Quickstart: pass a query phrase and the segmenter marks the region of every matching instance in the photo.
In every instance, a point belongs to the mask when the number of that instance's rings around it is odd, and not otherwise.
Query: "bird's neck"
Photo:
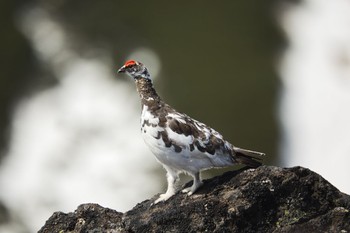
[[[161,103],[161,99],[160,98],[153,87],[152,81],[149,79],[142,78],[138,79],[135,79],[136,87],[137,85],[137,90],[140,96],[141,100],[141,104],[144,105],[150,106],[151,105],[158,105]]]

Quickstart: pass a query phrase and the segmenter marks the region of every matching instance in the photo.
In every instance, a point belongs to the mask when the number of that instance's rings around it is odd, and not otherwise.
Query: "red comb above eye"
[[[124,65],[126,66],[130,66],[136,64],[136,61],[132,60],[127,60],[129,61],[126,61]]]

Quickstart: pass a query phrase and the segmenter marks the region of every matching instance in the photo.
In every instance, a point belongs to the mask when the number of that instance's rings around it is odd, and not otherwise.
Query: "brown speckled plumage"
[[[134,78],[138,92],[140,96],[142,108],[141,125],[141,131],[145,141],[158,160],[164,167],[167,171],[168,185],[167,193],[161,195],[157,202],[166,200],[175,193],[175,189],[174,185],[180,172],[184,172],[190,174],[194,179],[192,187],[182,190],[190,195],[195,192],[202,183],[199,177],[200,170],[208,169],[214,167],[224,167],[239,163],[254,167],[261,165],[259,156],[263,156],[263,153],[243,149],[235,147],[223,138],[217,131],[198,121],[193,119],[185,114],[177,112],[176,110],[161,100],[154,88],[147,69],[142,63],[131,60],[126,62],[119,72],[124,72]]]

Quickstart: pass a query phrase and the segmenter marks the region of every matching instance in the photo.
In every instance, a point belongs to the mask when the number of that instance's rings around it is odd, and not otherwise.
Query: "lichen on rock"
[[[188,196],[180,192],[165,202],[152,205],[157,196],[136,205],[132,210],[122,213],[94,204],[81,204],[75,212],[66,214],[61,212],[54,213],[39,232],[43,233],[62,232],[173,232],[306,232],[350,232],[350,196],[342,193],[319,175],[308,169],[300,167],[284,168],[269,166],[262,166],[255,169],[244,168],[236,171],[227,172],[222,175],[204,181],[204,185],[192,196]]]

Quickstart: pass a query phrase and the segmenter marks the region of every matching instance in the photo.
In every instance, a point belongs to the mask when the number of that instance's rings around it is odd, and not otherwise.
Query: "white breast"
[[[145,142],[160,163],[171,167],[180,171],[197,171],[208,168],[229,165],[230,161],[224,155],[219,156],[201,152],[195,148],[195,150],[191,151],[189,146],[193,143],[193,136],[190,135],[186,136],[182,134],[178,134],[173,131],[167,126],[165,128],[158,126],[159,122],[159,119],[149,112],[147,106],[144,106],[142,111],[141,122],[142,127],[141,128],[142,136]],[[167,148],[162,138],[159,133],[165,130],[169,138],[179,146],[181,147],[181,152],[176,152],[173,146]],[[209,131],[204,133],[210,133]]]
[[[141,117],[141,130],[142,136],[145,142],[149,147],[153,154],[155,154],[157,158],[159,155],[164,153],[163,150],[164,152],[165,145],[162,139],[158,139],[155,137],[158,137],[158,133],[164,130],[164,129],[158,126],[159,120],[159,119],[155,117],[148,111],[148,107],[147,106],[143,106]],[[148,124],[144,124],[147,120]]]

